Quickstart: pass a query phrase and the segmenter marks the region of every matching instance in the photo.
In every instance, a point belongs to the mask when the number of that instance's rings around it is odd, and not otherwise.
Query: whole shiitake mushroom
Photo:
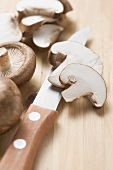
[[[12,128],[18,121],[20,118],[20,116],[22,112],[22,107],[23,109],[22,105],[21,94],[18,88],[13,81],[9,79],[4,77],[0,77],[0,134],[2,134],[6,132]]]

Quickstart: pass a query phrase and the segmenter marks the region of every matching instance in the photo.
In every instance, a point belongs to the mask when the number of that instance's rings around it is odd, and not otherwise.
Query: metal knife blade
[[[55,87],[51,85],[51,84],[48,80],[49,75],[52,73],[53,69],[54,68],[51,68],[43,84],[34,101],[33,104],[41,107],[53,110],[56,110],[59,103],[62,97],[61,94],[62,89],[58,88]],[[69,41],[74,41],[78,42],[83,45],[85,45],[87,41],[89,33],[90,33],[90,28],[88,27],[89,28],[85,28],[77,32],[71,36],[68,40]]]
[[[31,104],[26,113],[17,132],[14,137],[10,145],[4,155],[0,163],[0,169],[8,170],[12,170],[14,169],[19,170],[23,170],[27,169],[31,170],[33,169],[33,165],[35,158],[36,155],[41,142],[45,135],[52,126],[54,123],[57,117],[58,113],[59,112],[55,111],[61,99],[61,89],[56,88],[51,85],[48,81],[48,77],[52,70],[51,68],[50,71],[33,103],[34,104]],[[88,36],[88,32],[83,30],[77,32],[71,40],[79,40],[79,43],[84,44],[86,41]]]
[[[68,40],[69,41],[75,41],[83,45],[85,45],[87,41],[88,36],[91,30],[91,29],[92,28],[88,27],[86,28],[85,28],[72,35]]]

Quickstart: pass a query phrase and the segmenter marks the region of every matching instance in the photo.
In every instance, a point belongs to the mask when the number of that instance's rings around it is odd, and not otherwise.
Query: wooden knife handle
[[[19,129],[13,139],[9,147],[5,153],[0,163],[0,170],[32,170],[33,165],[36,154],[40,144],[46,133],[49,129],[54,123],[57,117],[58,113],[58,112],[46,109],[36,106],[32,104],[29,108],[23,119]]]

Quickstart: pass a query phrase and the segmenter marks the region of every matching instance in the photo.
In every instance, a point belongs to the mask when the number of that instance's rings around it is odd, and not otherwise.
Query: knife
[[[51,73],[53,69],[54,68],[51,68],[39,92],[34,101],[30,106],[27,111],[21,123],[19,128],[10,145],[4,155],[0,163],[0,170],[32,170],[33,165],[35,157],[37,153],[37,151],[42,140],[49,129],[51,128],[55,121],[57,117],[58,113],[56,110],[61,99],[61,93],[62,89],[54,87],[49,83],[48,78],[48,77]],[[90,31],[90,28],[86,28],[77,32],[68,39],[70,41],[75,41],[85,45]]]

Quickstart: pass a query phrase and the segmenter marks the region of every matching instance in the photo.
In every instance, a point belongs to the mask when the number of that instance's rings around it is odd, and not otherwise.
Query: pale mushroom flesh
[[[22,31],[32,33],[36,30],[38,30],[38,27],[40,30],[40,26],[46,23],[53,23],[57,22],[57,19],[47,17],[39,15],[33,15],[35,16],[30,16],[24,17],[21,21],[21,27]]]
[[[53,45],[52,46],[49,53],[49,60],[52,65],[57,66],[57,60],[61,62],[62,62],[53,72],[49,77],[48,80],[54,85],[58,87],[64,88],[64,85],[62,85],[59,79],[59,76],[62,70],[69,64],[74,63],[78,63],[87,65],[91,67],[95,70],[100,74],[102,74],[103,66],[103,65],[99,56],[95,53],[86,47],[76,42],[64,41],[65,42],[60,42],[56,43]]]
[[[23,1],[19,1],[16,7],[17,11],[23,15],[25,16],[34,15],[42,15],[52,17],[56,17],[61,14],[63,13],[64,9],[63,5],[60,1],[54,0],[56,1],[50,0],[35,0],[29,1],[29,2],[28,4],[28,0],[21,0]]]
[[[23,25],[27,26],[31,26],[38,23],[43,22],[46,18],[46,17],[39,15],[35,15],[33,16],[28,16],[22,19],[22,21],[21,21]]]
[[[39,29],[33,33],[33,41],[35,45],[41,48],[47,48],[56,41],[59,36],[63,30],[63,27],[59,26],[55,24],[45,24],[41,26],[40,29]]]
[[[73,10],[73,9],[70,3],[66,0],[58,0],[63,4],[64,8],[64,13],[66,13]]]
[[[61,83],[65,85],[69,85],[70,87],[62,92],[62,95],[66,102],[71,102],[76,99],[81,97],[82,96],[88,96],[93,105],[97,107],[102,107],[106,99],[106,87],[105,82],[103,79],[95,70],[88,66],[84,65],[77,64],[73,63],[74,64],[70,64],[63,69],[60,75],[60,79]]]
[[[0,33],[1,31],[0,36],[0,43],[5,43],[10,41],[14,41],[17,42],[21,40],[22,38],[22,33],[19,27],[18,20],[16,16],[14,14],[10,13],[1,13],[0,16]]]

